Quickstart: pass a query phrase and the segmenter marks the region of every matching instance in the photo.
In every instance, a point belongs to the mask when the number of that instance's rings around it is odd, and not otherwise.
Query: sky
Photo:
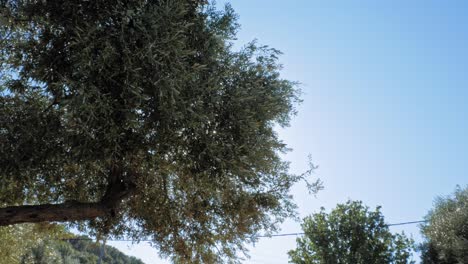
[[[468,125],[468,73],[468,1],[388,1],[238,0],[230,2],[238,14],[241,26],[236,43],[241,45],[255,39],[259,42],[281,50],[280,62],[284,65],[283,78],[300,82],[304,101],[298,108],[298,115],[294,117],[290,127],[278,131],[281,138],[294,150],[284,157],[290,161],[292,173],[307,170],[307,156],[311,155],[313,162],[319,167],[312,176],[322,179],[325,188],[315,196],[308,194],[303,184],[296,185],[292,190],[301,218],[318,211],[322,206],[329,210],[349,199],[362,201],[370,207],[381,205],[386,221],[392,223],[422,220],[431,208],[435,197],[452,194],[457,184],[465,187],[468,183],[466,168],[468,161]],[[243,263],[288,263],[287,251],[295,248],[295,237],[263,238],[250,249],[250,258]],[[108,242],[126,253],[140,258],[149,264],[167,262],[157,258],[157,252],[146,244],[132,246],[122,242]],[[405,232],[417,241],[421,240],[417,224],[391,228],[395,232]],[[281,233],[301,232],[299,222],[287,221],[282,226]]]

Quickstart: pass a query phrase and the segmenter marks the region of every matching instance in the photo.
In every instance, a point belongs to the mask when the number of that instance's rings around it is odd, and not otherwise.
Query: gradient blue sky
[[[436,196],[450,194],[457,184],[468,185],[466,170],[468,163],[468,124],[466,120],[468,113],[468,1],[386,1],[238,0],[230,2],[239,15],[242,27],[238,35],[238,43],[245,43],[254,39],[285,52],[280,61],[284,64],[283,78],[301,82],[304,101],[290,127],[279,131],[280,135],[294,150],[285,157],[292,162],[292,171],[303,172],[307,165],[308,154],[319,167],[314,176],[321,178],[326,188],[315,197],[308,195],[303,185],[296,186],[293,191],[301,217],[317,211],[322,206],[329,209],[349,198],[362,201],[370,206],[382,205],[388,223],[421,220],[430,208]],[[287,263],[287,251],[295,247],[295,237],[264,238],[250,250],[251,259],[244,263]],[[141,258],[147,263],[167,263],[156,258],[157,253],[145,244],[131,247],[121,242],[109,243]],[[417,225],[391,229],[395,231],[404,231],[419,241],[420,237]],[[282,233],[301,232],[299,224],[288,220],[282,227]]]

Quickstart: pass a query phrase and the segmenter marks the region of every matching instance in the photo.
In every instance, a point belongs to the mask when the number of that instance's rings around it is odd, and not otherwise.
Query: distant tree
[[[319,264],[367,264],[371,263],[376,264],[399,264],[414,263],[411,259],[413,244],[412,240],[407,238],[404,234],[392,234],[389,230],[388,225],[384,222],[384,218],[378,206],[375,211],[369,211],[368,207],[363,205],[361,201],[349,201],[345,204],[339,204],[328,215],[323,207],[319,213],[316,213],[304,219],[302,226],[304,232],[304,236],[297,239],[297,249],[289,251],[290,263],[305,264],[310,264],[314,263]]]
[[[135,238],[151,238],[163,256],[173,256],[176,262],[213,263],[236,258],[236,251],[244,249],[244,242],[262,229],[273,230],[277,224],[295,212],[289,191],[292,184],[305,176],[289,174],[287,164],[279,155],[288,149],[273,130],[276,125],[286,126],[299,98],[294,83],[280,78],[277,50],[251,43],[239,51],[233,50],[232,43],[237,29],[236,16],[230,6],[221,12],[205,0],[111,0],[81,1],[75,0],[51,1],[0,0],[0,205],[0,226],[27,222],[78,221],[86,223],[91,233],[107,233]]]
[[[463,189],[458,186],[453,195],[448,197],[439,197],[435,203],[434,209],[430,211],[426,217],[427,223],[421,227],[425,241],[421,246],[422,264],[464,264],[468,263],[468,186]]]

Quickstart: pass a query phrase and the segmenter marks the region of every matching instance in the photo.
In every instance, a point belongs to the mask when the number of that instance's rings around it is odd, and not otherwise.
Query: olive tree
[[[174,256],[174,261],[211,263],[236,258],[236,250],[244,250],[243,242],[261,230],[274,231],[277,223],[294,214],[294,207],[289,192],[291,185],[306,176],[290,174],[288,164],[279,157],[287,148],[274,131],[274,126],[286,126],[299,100],[295,83],[279,77],[278,50],[251,43],[236,51],[232,43],[237,29],[236,16],[230,7],[220,10],[203,0],[63,0],[0,0],[0,205],[0,225],[37,222],[63,222],[84,223],[90,232],[135,238],[151,238],[163,256]]]
[[[458,187],[452,196],[440,197],[436,200],[434,208],[430,211],[426,217],[427,222],[421,228],[423,236],[425,240],[421,247],[423,264],[459,264],[468,263],[468,186],[464,188]]]

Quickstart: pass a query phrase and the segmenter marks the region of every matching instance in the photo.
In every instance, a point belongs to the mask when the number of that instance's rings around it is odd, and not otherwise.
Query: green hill
[[[23,224],[11,226],[0,227],[0,260],[0,264],[97,264],[101,250],[101,245],[96,243],[87,237],[76,237],[76,235],[68,231],[64,225],[47,224]],[[134,257],[127,256],[115,248],[110,246],[105,246],[103,259],[101,264],[144,264],[142,261]]]
[[[21,264],[97,264],[101,249],[101,245],[94,242],[85,237],[80,237],[79,239],[65,240],[51,240],[45,241],[34,247],[21,258]],[[134,257],[128,256],[113,247],[105,245],[104,254],[101,264],[144,264],[142,261]]]

